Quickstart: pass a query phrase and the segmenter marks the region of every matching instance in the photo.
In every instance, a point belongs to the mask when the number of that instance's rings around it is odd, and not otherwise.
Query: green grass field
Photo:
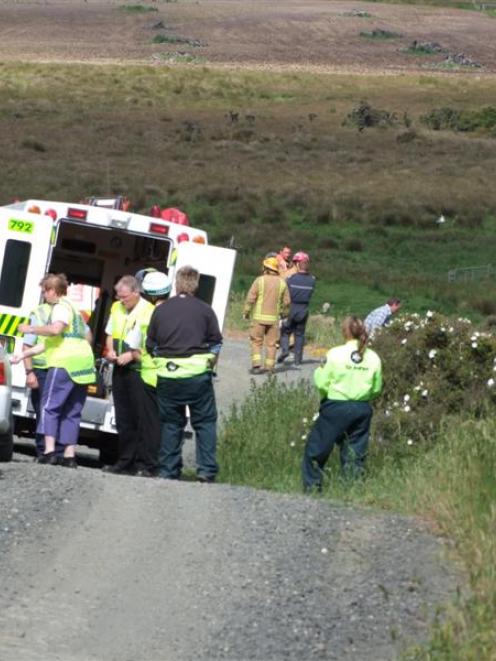
[[[329,300],[338,316],[350,310],[363,314],[392,294],[404,297],[410,310],[433,308],[480,318],[495,311],[495,279],[448,285],[448,270],[491,264],[495,250],[496,190],[490,180],[496,165],[494,128],[481,128],[473,132],[433,131],[420,122],[421,116],[443,106],[469,111],[496,104],[496,82],[483,76],[384,76],[285,74],[210,69],[196,65],[179,67],[17,64],[0,64],[1,163],[0,200],[4,203],[17,196],[78,200],[88,195],[129,194],[136,210],[145,211],[155,202],[183,207],[195,224],[209,230],[211,241],[224,246],[233,236],[239,251],[235,289],[243,292],[259,269],[261,256],[285,243],[310,252],[319,282],[314,308]],[[394,118],[390,127],[360,129],[344,120],[364,99],[375,109],[387,111]],[[435,221],[442,212],[448,221],[441,227]]]

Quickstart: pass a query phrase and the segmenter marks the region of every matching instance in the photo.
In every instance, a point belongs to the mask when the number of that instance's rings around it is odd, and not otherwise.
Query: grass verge
[[[454,542],[456,555],[462,560],[467,570],[470,592],[448,606],[445,617],[435,625],[428,644],[404,652],[407,659],[484,660],[493,659],[496,648],[496,540],[494,533],[496,522],[496,422],[492,420],[473,421],[454,417],[445,419],[443,431],[437,443],[429,449],[412,446],[403,438],[404,453],[389,454],[387,448],[371,443],[368,476],[362,481],[351,483],[341,480],[337,466],[337,453],[331,456],[327,482],[322,497],[363,505],[389,509],[419,516],[435,524],[440,533],[450,537]],[[219,461],[222,468],[221,479],[231,483],[288,492],[301,492],[300,463],[307,431],[318,404],[313,388],[303,382],[296,386],[289,387],[272,379],[257,387],[253,385],[250,395],[240,407],[234,407],[224,421],[219,446]]]

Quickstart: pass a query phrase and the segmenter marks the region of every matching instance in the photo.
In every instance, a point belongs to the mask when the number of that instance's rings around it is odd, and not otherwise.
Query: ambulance
[[[94,353],[100,370],[98,383],[90,388],[82,416],[80,443],[100,449],[100,459],[109,464],[116,458],[117,446],[115,415],[111,394],[111,368],[103,358],[105,339],[104,331],[113,299],[114,285],[120,277],[150,267],[167,273],[173,280],[176,269],[189,264],[200,272],[200,283],[197,296],[212,306],[222,328],[226,312],[236,256],[235,250],[210,245],[204,230],[122,210],[119,204],[100,204],[92,199],[90,205],[38,200],[27,200],[0,207],[0,344],[8,355],[22,350],[22,335],[18,330],[19,324],[28,322],[31,313],[41,302],[39,282],[46,273],[65,273],[70,283],[69,296],[84,314],[92,331]],[[12,366],[12,407],[15,433],[20,436],[33,435],[35,427],[34,414],[25,380],[25,369],[22,363]]]

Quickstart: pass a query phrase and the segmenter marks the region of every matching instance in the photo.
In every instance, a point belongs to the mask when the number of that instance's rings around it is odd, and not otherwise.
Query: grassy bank
[[[337,452],[331,457],[327,482],[322,497],[362,505],[395,510],[421,517],[454,541],[454,557],[462,561],[467,571],[470,593],[449,606],[441,623],[436,625],[428,645],[408,651],[407,659],[484,660],[493,659],[496,648],[494,625],[496,617],[496,541],[494,535],[496,520],[496,423],[492,420],[463,420],[458,417],[445,418],[437,442],[428,448],[408,444],[406,438],[396,440],[401,447],[393,453],[380,444],[372,444],[369,460],[369,474],[363,482],[350,483],[342,481],[339,475]],[[240,409],[234,409],[225,421],[220,447],[221,478],[228,482],[301,494],[300,463],[307,431],[317,407],[316,397],[312,389],[304,385],[288,388],[273,381],[253,391]]]
[[[146,211],[154,203],[184,207],[193,223],[208,230],[212,241],[224,245],[233,237],[239,250],[235,288],[244,291],[259,268],[260,256],[287,240],[294,248],[309,250],[320,282],[314,306],[330,300],[338,316],[351,309],[362,314],[393,293],[407,299],[409,308],[420,311],[431,307],[481,317],[493,308],[496,291],[494,280],[448,283],[448,270],[491,264],[495,250],[496,190],[487,184],[487,173],[495,170],[494,130],[481,126],[471,133],[428,129],[420,118],[442,106],[468,111],[496,104],[496,81],[475,75],[437,77],[432,75],[354,76],[215,71],[204,67],[52,65],[0,64],[0,147],[2,170],[0,198],[4,203],[16,196],[77,200],[89,195],[127,194],[138,211]],[[384,126],[363,129],[345,120],[365,99],[373,109],[387,111],[390,122]],[[442,226],[435,223],[441,213],[447,220]]]

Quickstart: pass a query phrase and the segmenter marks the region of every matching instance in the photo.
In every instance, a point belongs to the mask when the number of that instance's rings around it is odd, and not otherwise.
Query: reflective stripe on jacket
[[[177,379],[189,378],[203,374],[212,370],[212,361],[215,355],[211,353],[204,353],[202,354],[196,354],[189,357],[179,358],[175,357],[171,358],[166,358],[162,357],[154,359],[157,369],[157,375],[162,378]]]
[[[96,374],[92,349],[85,337],[85,323],[79,312],[67,298],[61,298],[59,304],[64,305],[70,312],[70,323],[60,335],[44,338],[47,368],[57,367],[65,369],[74,383],[85,384],[95,383]]]
[[[290,301],[289,292],[286,283],[281,277],[276,274],[272,275],[265,274],[256,278],[249,291],[246,299],[244,313],[249,314],[252,310],[252,317],[253,321],[263,324],[273,324],[277,322],[281,315],[286,314]]]

